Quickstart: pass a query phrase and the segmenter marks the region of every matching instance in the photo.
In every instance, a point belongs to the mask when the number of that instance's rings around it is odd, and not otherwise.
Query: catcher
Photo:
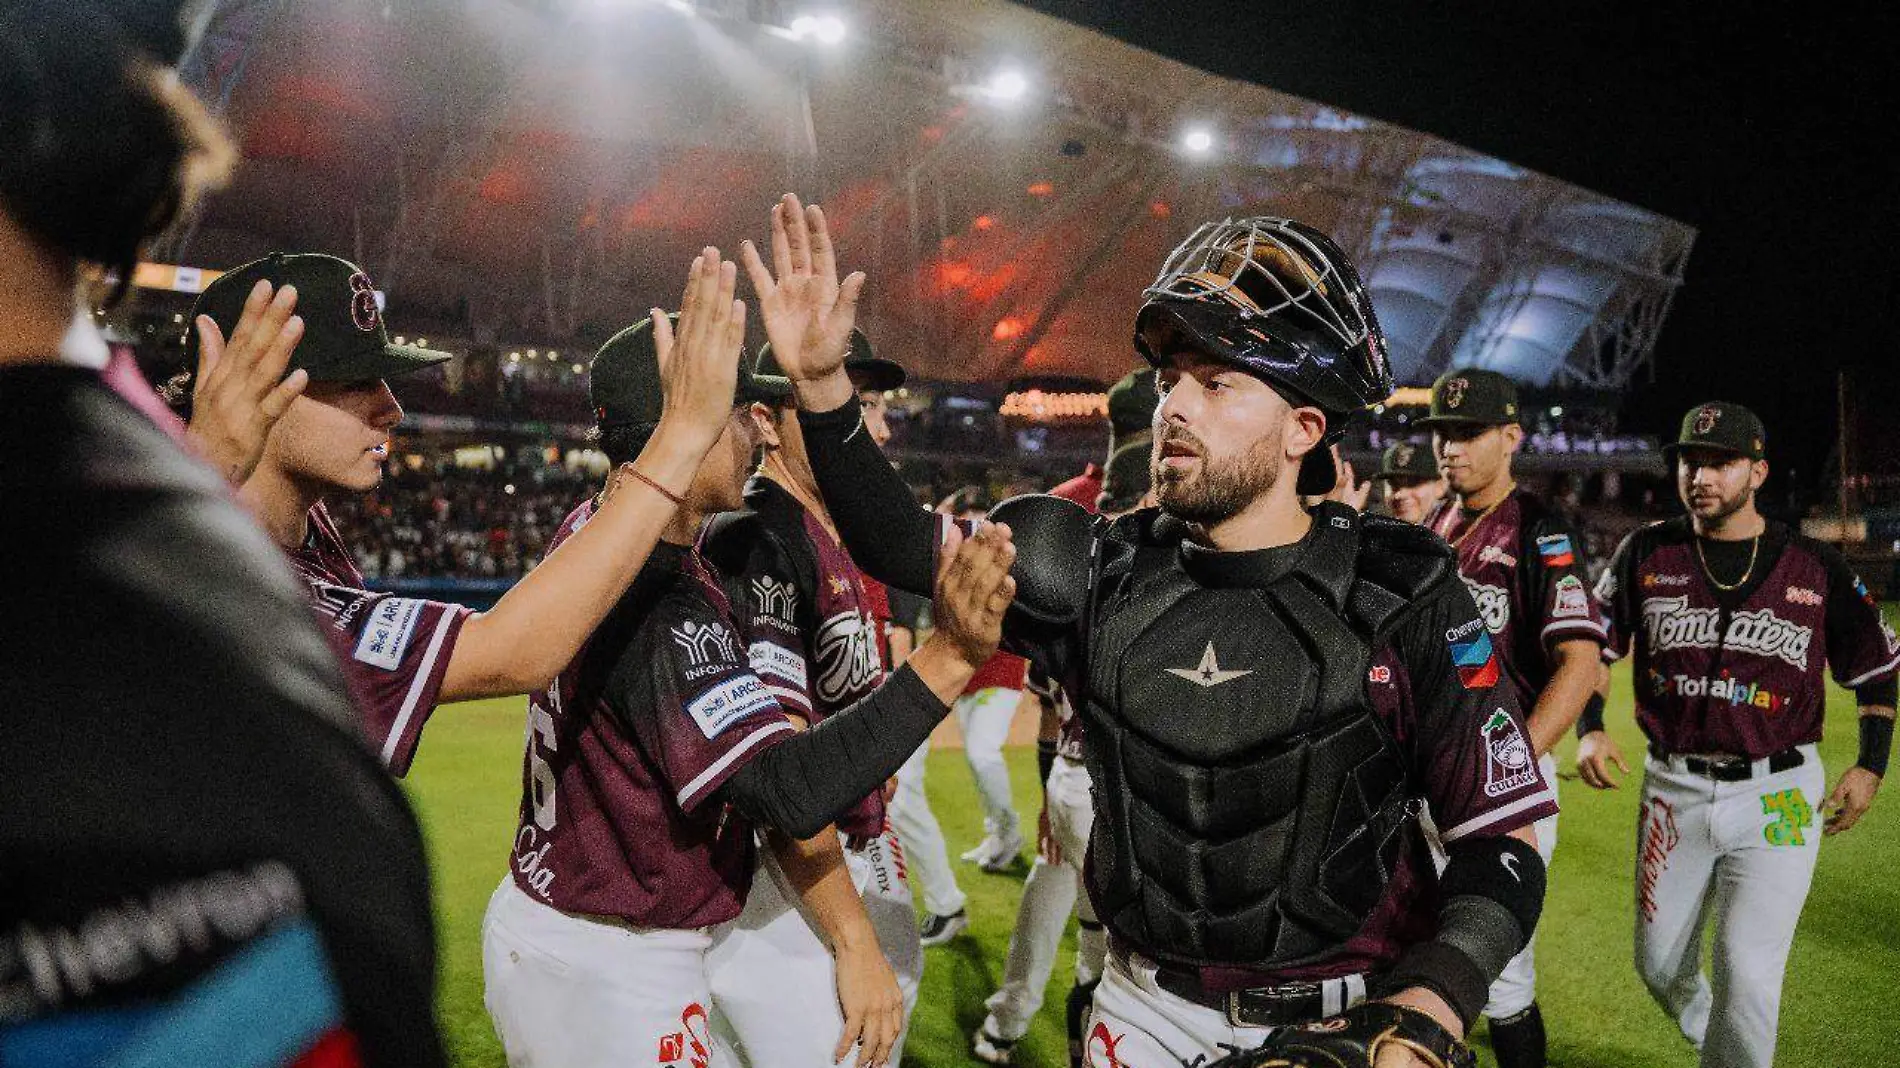
[[[1086,1038],[1086,1062],[1097,1068],[1168,1068],[1249,1051],[1240,1063],[1398,1067],[1470,1063],[1461,1042],[1504,964],[1525,945],[1541,910],[1545,876],[1531,824],[1557,809],[1480,616],[1444,541],[1419,528],[1325,502],[1309,513],[1299,500],[1336,482],[1330,451],[1348,417],[1391,391],[1384,340],[1352,264],[1326,235],[1294,221],[1262,217],[1204,225],[1170,256],[1135,322],[1136,347],[1160,375],[1150,466],[1159,507],[1099,521],[1070,502],[1039,494],[1003,502],[991,514],[1014,529],[1018,598],[1004,626],[1006,644],[1038,662],[1073,695],[1084,725],[1084,760],[1095,787],[1086,886],[1111,943]],[[809,342],[797,351],[774,348],[799,397],[802,429],[819,486],[852,556],[871,574],[902,590],[926,590],[944,521],[920,511],[863,428],[840,354],[862,278],[839,282],[822,215],[787,198],[773,215],[777,285],[793,280],[811,302]],[[1450,854],[1444,874],[1435,876],[1417,818],[1427,804]],[[774,284],[755,254],[748,256],[755,283]]]

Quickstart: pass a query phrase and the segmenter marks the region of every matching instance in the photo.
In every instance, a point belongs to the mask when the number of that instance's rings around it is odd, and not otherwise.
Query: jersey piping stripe
[[[443,613],[399,713],[384,744],[381,757],[386,766],[390,764],[405,733],[408,722],[413,718],[422,692],[434,672],[434,665],[451,625],[465,610],[458,607]]]
[[[1538,793],[1485,813],[1474,819],[1459,825],[1441,835],[1441,842],[1448,844],[1526,810],[1548,802],[1554,803],[1557,799],[1553,790],[1547,786]]]
[[[1896,651],[1894,655],[1884,664],[1851,680],[1842,683],[1843,688],[1853,688],[1863,684],[1876,677],[1900,667],[1900,651]]]
[[[780,720],[758,729],[722,756],[678,793],[677,801],[682,809],[690,809],[698,794],[719,777],[741,757],[769,738],[780,733],[795,732],[796,728],[788,721]]]
[[[1577,620],[1562,620],[1551,623],[1544,627],[1540,634],[1542,638],[1548,638],[1555,633],[1572,630],[1584,632],[1596,637],[1600,640],[1607,640],[1606,628],[1591,620],[1579,619]]]
[[[794,711],[804,714],[810,712],[810,703],[807,697],[800,691],[765,683],[765,690],[780,700],[782,704],[789,704]]]

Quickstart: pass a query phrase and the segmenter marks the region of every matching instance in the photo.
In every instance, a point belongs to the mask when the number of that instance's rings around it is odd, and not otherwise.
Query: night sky
[[[1538,4],[1251,0],[1186,3],[1169,0],[1021,0],[1030,6],[1202,68],[1424,131],[1689,222],[1701,231],[1656,350],[1656,383],[1639,380],[1625,404],[1625,421],[1634,430],[1671,434],[1683,409],[1710,396],[1739,401],[1760,412],[1770,432],[1772,466],[1814,484],[1835,438],[1836,373],[1844,367],[1900,364],[1900,295],[1893,261],[1900,252],[1900,61],[1900,19],[1893,10],[1864,15],[1848,5],[1684,5]]]

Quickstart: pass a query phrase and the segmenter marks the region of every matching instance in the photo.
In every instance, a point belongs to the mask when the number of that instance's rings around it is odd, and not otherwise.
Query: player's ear
[[[1520,423],[1506,423],[1503,428],[1503,436],[1507,452],[1514,453],[1518,451],[1524,438],[1524,432]]]
[[[1750,483],[1751,489],[1759,491],[1769,474],[1769,466],[1766,460],[1757,460],[1752,462]]]
[[[1319,408],[1310,406],[1292,407],[1287,420],[1285,443],[1285,450],[1289,459],[1299,460],[1318,447],[1325,434],[1327,417]]]
[[[773,410],[763,403],[755,401],[748,406],[747,413],[754,426],[757,439],[766,448],[775,450],[782,446]]]

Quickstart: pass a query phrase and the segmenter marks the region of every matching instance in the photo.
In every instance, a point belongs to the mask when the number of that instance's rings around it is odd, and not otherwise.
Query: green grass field
[[[1637,790],[1632,779],[1618,792],[1599,793],[1570,778],[1561,784],[1564,812],[1538,950],[1540,998],[1551,1033],[1551,1064],[1571,1068],[1683,1068],[1697,1063],[1692,1050],[1650,1000],[1631,967],[1631,876]],[[1792,955],[1784,998],[1778,1064],[1803,1066],[1882,1066],[1899,1062],[1900,1010],[1889,1002],[1900,975],[1900,801],[1890,788],[1858,828],[1825,844]],[[409,780],[432,850],[442,950],[441,1020],[457,1065],[497,1068],[504,1063],[482,1003],[479,927],[487,899],[503,872],[518,798],[524,702],[505,699],[446,708],[436,714]],[[971,901],[972,935],[931,951],[904,1064],[912,1066],[969,1065],[968,1036],[983,1018],[982,1000],[997,986],[1023,874],[988,875],[961,864],[959,878]],[[960,751],[934,753],[927,781],[953,857],[981,837],[981,820]],[[1018,1051],[1018,1065],[1062,1065],[1061,1007],[1073,957],[1073,924],[1042,1015]],[[1853,760],[1856,733],[1851,696],[1835,691],[1823,753],[1830,783]],[[1032,751],[1010,752],[1019,808],[1031,838],[1038,800]],[[1626,753],[1639,753],[1625,672],[1619,672],[1609,719]],[[1559,756],[1568,774],[1571,743]]]

